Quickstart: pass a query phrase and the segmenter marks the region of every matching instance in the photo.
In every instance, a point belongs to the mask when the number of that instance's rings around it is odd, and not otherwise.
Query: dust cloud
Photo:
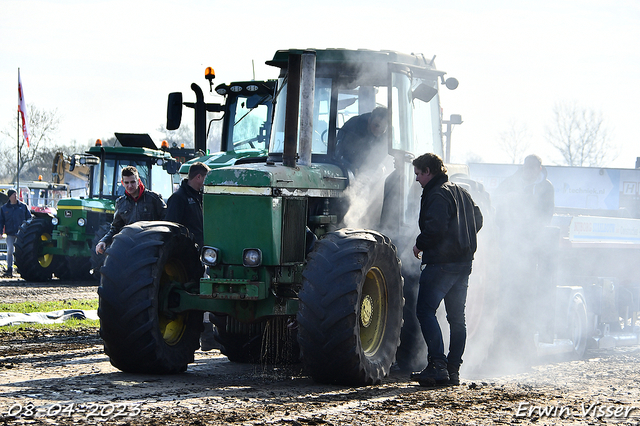
[[[598,333],[590,306],[581,335],[575,336],[575,291],[570,288],[580,286],[590,291],[605,292],[615,285],[619,293],[603,300],[614,305],[610,311],[618,313],[608,319],[613,331],[639,332],[632,313],[638,309],[638,280],[632,271],[639,259],[637,250],[603,249],[593,251],[568,249],[561,244],[568,237],[571,215],[556,212],[545,224],[535,223],[523,210],[526,206],[504,195],[488,191],[478,182],[467,176],[454,175],[450,179],[466,188],[480,207],[484,217],[484,225],[478,236],[478,246],[469,283],[466,311],[468,339],[461,371],[461,376],[476,379],[526,371],[536,364],[554,359],[576,358],[584,351],[590,333]],[[396,246],[403,266],[402,271],[405,281],[405,321],[397,357],[398,368],[409,371],[419,370],[426,365],[427,351],[415,314],[420,262],[414,258],[411,250],[419,232],[418,217],[421,189],[417,182],[411,197],[416,204],[409,205],[410,212],[401,212],[394,208],[401,206],[394,188],[394,170],[392,157],[388,157],[383,165],[377,164],[362,168],[358,176],[350,176],[350,185],[346,191],[351,206],[344,218],[344,227],[375,229],[390,237]],[[443,305],[437,312],[447,347],[449,332]]]

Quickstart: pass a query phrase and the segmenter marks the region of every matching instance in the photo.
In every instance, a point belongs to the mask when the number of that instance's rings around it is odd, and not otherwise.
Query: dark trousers
[[[424,338],[427,344],[429,357],[432,361],[443,360],[456,369],[462,362],[462,356],[465,348],[466,336],[465,309],[469,276],[471,272],[472,262],[432,264],[425,267],[420,276],[420,284],[416,312]],[[450,326],[450,343],[448,357],[444,353],[444,346],[441,328],[436,317],[436,310],[444,299],[447,316],[447,320]]]

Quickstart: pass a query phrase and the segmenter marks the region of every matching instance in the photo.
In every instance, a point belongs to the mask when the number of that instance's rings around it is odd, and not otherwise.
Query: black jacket
[[[7,235],[14,236],[16,235],[22,223],[32,217],[32,216],[26,204],[18,200],[17,204],[13,204],[9,201],[0,208],[0,233],[4,231]]]
[[[166,220],[184,225],[193,234],[195,242],[202,248],[204,238],[203,235],[203,221],[202,194],[188,185],[188,179],[183,179],[179,189],[173,194],[169,198],[167,202],[167,209]]]
[[[116,208],[110,229],[100,241],[109,245],[116,234],[120,232],[123,227],[135,222],[141,221],[164,220],[166,212],[166,206],[161,195],[155,192],[144,189],[141,195],[136,201],[127,193],[116,200]]]
[[[446,173],[433,178],[423,189],[419,221],[420,233],[416,240],[416,247],[423,251],[422,263],[426,264],[464,262],[472,260],[477,247],[476,235],[483,225],[483,218],[479,208],[466,190],[453,183],[449,182]]]

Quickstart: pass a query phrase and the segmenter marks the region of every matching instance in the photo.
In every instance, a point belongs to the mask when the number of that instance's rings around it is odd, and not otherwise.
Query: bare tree
[[[175,130],[166,130],[163,125],[162,125],[157,128],[157,131],[164,133],[167,141],[170,147],[174,146],[179,147],[184,144],[185,148],[193,148],[194,142],[194,136],[191,127],[187,125],[183,125],[179,128]]]
[[[31,169],[31,163],[38,159],[41,155],[49,150],[47,145],[51,145],[59,126],[59,120],[57,110],[48,111],[31,105],[27,105],[28,115],[28,125],[30,136],[30,147],[28,147],[21,133],[18,136],[18,122],[14,118],[10,123],[1,133],[6,138],[0,145],[0,176],[4,181],[15,182],[18,172],[22,174],[23,170]],[[19,146],[20,158],[19,171],[17,164],[17,150],[16,137],[19,137]]]
[[[575,104],[560,103],[555,105],[553,110],[554,124],[546,129],[546,137],[548,142],[559,151],[563,160],[563,164],[571,166],[602,166],[614,160],[618,154],[618,150],[611,142],[608,130],[604,125],[604,119],[601,112],[586,108],[579,107]]]
[[[518,123],[514,120],[510,120],[508,129],[499,134],[499,146],[501,150],[507,154],[512,164],[522,163],[525,153],[527,152],[530,145],[530,138],[526,125]]]

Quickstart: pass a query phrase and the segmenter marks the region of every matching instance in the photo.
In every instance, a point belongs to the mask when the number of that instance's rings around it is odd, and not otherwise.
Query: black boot
[[[430,361],[426,368],[421,373],[411,373],[411,380],[418,381],[420,386],[431,387],[438,385],[445,385],[449,383],[449,378],[446,361],[441,360],[437,360],[433,361]]]
[[[450,385],[457,386],[460,384],[459,373],[459,366],[449,365],[447,367],[449,377],[449,381],[448,384]]]

